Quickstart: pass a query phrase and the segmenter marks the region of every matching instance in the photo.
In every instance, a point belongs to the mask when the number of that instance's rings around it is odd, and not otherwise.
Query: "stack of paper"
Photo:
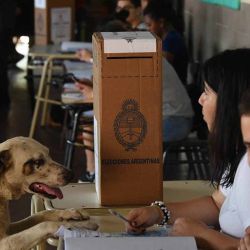
[[[130,250],[128,249],[135,250],[197,250],[197,246],[193,237],[109,237],[104,238],[100,237],[89,237],[85,238],[69,238],[65,239],[65,250],[77,250],[81,249],[88,250]]]
[[[56,233],[56,235],[64,238],[65,244],[65,250],[76,250],[83,249],[83,245],[85,250],[108,250],[112,249],[119,250],[126,250],[130,249],[143,250],[197,250],[196,243],[194,237],[172,237],[168,236],[169,228],[162,228],[157,230],[149,231],[142,235],[132,235],[125,232],[117,233],[103,233],[96,231],[92,231],[85,229],[75,229],[71,230],[64,228],[62,225]]]
[[[75,84],[71,82],[69,83],[64,83],[63,88],[63,92],[66,93],[72,92],[70,93],[74,92],[75,94],[75,92],[79,93],[78,87],[77,89],[75,85]]]
[[[64,52],[72,53],[77,51],[78,50],[82,49],[86,49],[90,51],[92,51],[92,43],[88,42],[84,42],[70,41],[63,41],[61,44],[61,51]]]
[[[62,103],[68,104],[71,103],[79,103],[83,102],[84,98],[83,94],[76,88],[74,83],[65,83],[63,87],[63,90],[61,95],[61,99]]]

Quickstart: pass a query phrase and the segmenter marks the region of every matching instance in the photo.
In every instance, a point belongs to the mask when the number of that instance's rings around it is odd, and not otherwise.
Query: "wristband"
[[[170,219],[170,210],[167,210],[169,209],[165,206],[164,202],[160,201],[155,201],[151,203],[151,206],[158,206],[161,210],[163,213],[163,218],[162,222],[157,225],[163,226],[167,225],[167,224]]]

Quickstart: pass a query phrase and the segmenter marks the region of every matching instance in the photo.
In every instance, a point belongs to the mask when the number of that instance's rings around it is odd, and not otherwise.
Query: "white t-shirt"
[[[223,232],[230,235],[238,238],[243,237],[245,233],[245,229],[250,225],[250,167],[248,163],[248,158],[246,153],[241,160],[237,169],[233,185],[229,188],[221,187],[220,185],[220,189],[226,198],[221,208],[219,218],[220,227]]]
[[[191,101],[185,88],[174,69],[172,65],[164,58],[163,57],[162,64],[162,70],[163,92],[163,119],[167,116],[173,116],[192,117],[194,113],[193,112]]]

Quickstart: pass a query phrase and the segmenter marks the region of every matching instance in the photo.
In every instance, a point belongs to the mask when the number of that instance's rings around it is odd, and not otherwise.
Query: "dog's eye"
[[[44,164],[44,159],[36,159],[38,160],[34,160],[33,163],[35,165],[40,166]]]

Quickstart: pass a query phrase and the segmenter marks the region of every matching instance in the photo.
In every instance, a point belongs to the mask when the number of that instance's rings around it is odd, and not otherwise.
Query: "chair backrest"
[[[178,178],[191,179],[201,179],[206,180],[210,179],[210,170],[208,149],[208,145],[206,140],[201,140],[193,138],[188,138],[181,141],[168,143],[164,143],[164,153],[163,166],[164,170],[163,175],[165,180],[168,179]],[[183,172],[184,169],[188,171],[186,176],[181,175],[179,171]]]

